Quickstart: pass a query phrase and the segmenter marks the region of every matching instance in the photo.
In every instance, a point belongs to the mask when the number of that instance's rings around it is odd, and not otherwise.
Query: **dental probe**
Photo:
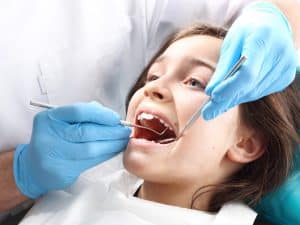
[[[166,127],[163,131],[159,132],[153,129],[143,126],[135,124],[129,122],[124,120],[120,120],[120,123],[125,126],[136,127],[143,129],[149,130],[150,131],[160,136],[165,133],[165,132],[168,128]],[[49,109],[56,108],[57,106],[45,103],[34,101],[31,100],[30,103],[30,105],[43,108]]]
[[[181,137],[182,137],[185,131],[192,126],[195,121],[201,116],[201,112],[203,107],[207,102],[211,100],[210,96],[199,108],[191,117],[187,122],[183,128],[179,133],[176,138],[170,138],[162,140],[158,143],[164,144],[163,143],[167,142],[176,141]],[[247,57],[245,56],[241,56],[241,57],[233,67],[229,71],[223,80],[225,80],[235,74],[244,62],[246,61]]]

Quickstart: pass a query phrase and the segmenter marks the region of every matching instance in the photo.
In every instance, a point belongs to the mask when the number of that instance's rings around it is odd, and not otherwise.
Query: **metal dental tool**
[[[143,126],[131,123],[124,120],[120,120],[120,123],[125,126],[134,127],[135,127],[148,130],[160,136],[164,134],[168,128],[166,127],[163,131],[159,132],[153,129]],[[50,109],[52,108],[56,108],[58,106],[52,105],[45,103],[34,101],[31,100],[30,103],[30,105],[38,107]]]
[[[196,120],[201,116],[201,112],[203,107],[211,98],[209,97],[199,108],[191,117],[187,122],[183,128],[179,133],[176,138],[170,138],[159,141],[159,143],[163,144],[164,143],[168,143],[174,141],[176,141],[183,136],[184,132],[193,125]],[[226,75],[224,79],[225,80],[230,77],[234,75],[245,61],[247,58],[246,56],[242,56],[237,62],[229,71]]]
[[[183,128],[179,133],[176,138],[169,138],[157,141],[157,142],[162,144],[167,143],[174,141],[176,141],[183,136],[184,132],[193,125],[196,120],[201,116],[201,112],[203,107],[210,99],[209,97],[191,117],[187,122]],[[167,130],[167,126],[163,131],[159,132],[153,129],[143,126],[135,124],[122,120],[120,120],[120,123],[125,126],[136,127],[148,130],[160,136],[164,134]],[[247,59],[246,56],[242,56],[238,61],[227,74],[224,79],[225,80],[235,74],[237,71],[245,61]],[[30,105],[49,109],[57,107],[57,106],[52,105],[44,103],[34,101],[30,101]]]

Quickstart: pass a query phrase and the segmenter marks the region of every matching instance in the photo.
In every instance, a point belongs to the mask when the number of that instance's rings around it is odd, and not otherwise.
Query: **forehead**
[[[205,58],[213,62],[217,62],[218,60],[221,47],[223,40],[218,38],[206,35],[195,35],[187,37],[178,40],[173,43],[166,49],[162,55],[163,56],[189,57]]]

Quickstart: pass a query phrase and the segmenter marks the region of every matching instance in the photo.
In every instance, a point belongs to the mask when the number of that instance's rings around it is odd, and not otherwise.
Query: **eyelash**
[[[196,88],[198,88],[202,90],[204,90],[206,87],[202,82],[197,79],[192,77],[193,78],[189,78],[186,82],[185,80],[185,84],[189,85],[188,84],[190,83],[191,84],[190,82],[196,82],[196,86]],[[191,85],[193,87],[195,87],[195,86]]]
[[[190,78],[186,81],[183,83],[188,85],[189,83],[192,84],[189,82],[196,82],[196,86],[196,88],[198,88],[202,90],[204,90],[206,87],[202,82],[197,79],[192,77],[193,78]],[[159,79],[159,76],[155,75],[150,75],[146,78],[146,82],[149,82]],[[191,85],[193,87],[195,87],[195,86]]]
[[[151,73],[148,77],[147,75],[146,82],[150,82],[158,79],[159,77],[159,76],[152,74]]]

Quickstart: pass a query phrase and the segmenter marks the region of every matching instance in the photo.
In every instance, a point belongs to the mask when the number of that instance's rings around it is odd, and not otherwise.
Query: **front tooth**
[[[154,118],[155,117],[151,114],[145,113],[144,112],[141,114],[140,115],[141,118],[139,119],[145,119],[150,120]]]
[[[145,120],[150,120],[154,118],[158,119],[162,124],[165,124],[163,125],[167,127],[171,130],[174,130],[168,125],[170,124],[168,124],[158,117],[158,116],[150,114],[144,112],[139,115],[138,116],[138,120],[147,119]]]

